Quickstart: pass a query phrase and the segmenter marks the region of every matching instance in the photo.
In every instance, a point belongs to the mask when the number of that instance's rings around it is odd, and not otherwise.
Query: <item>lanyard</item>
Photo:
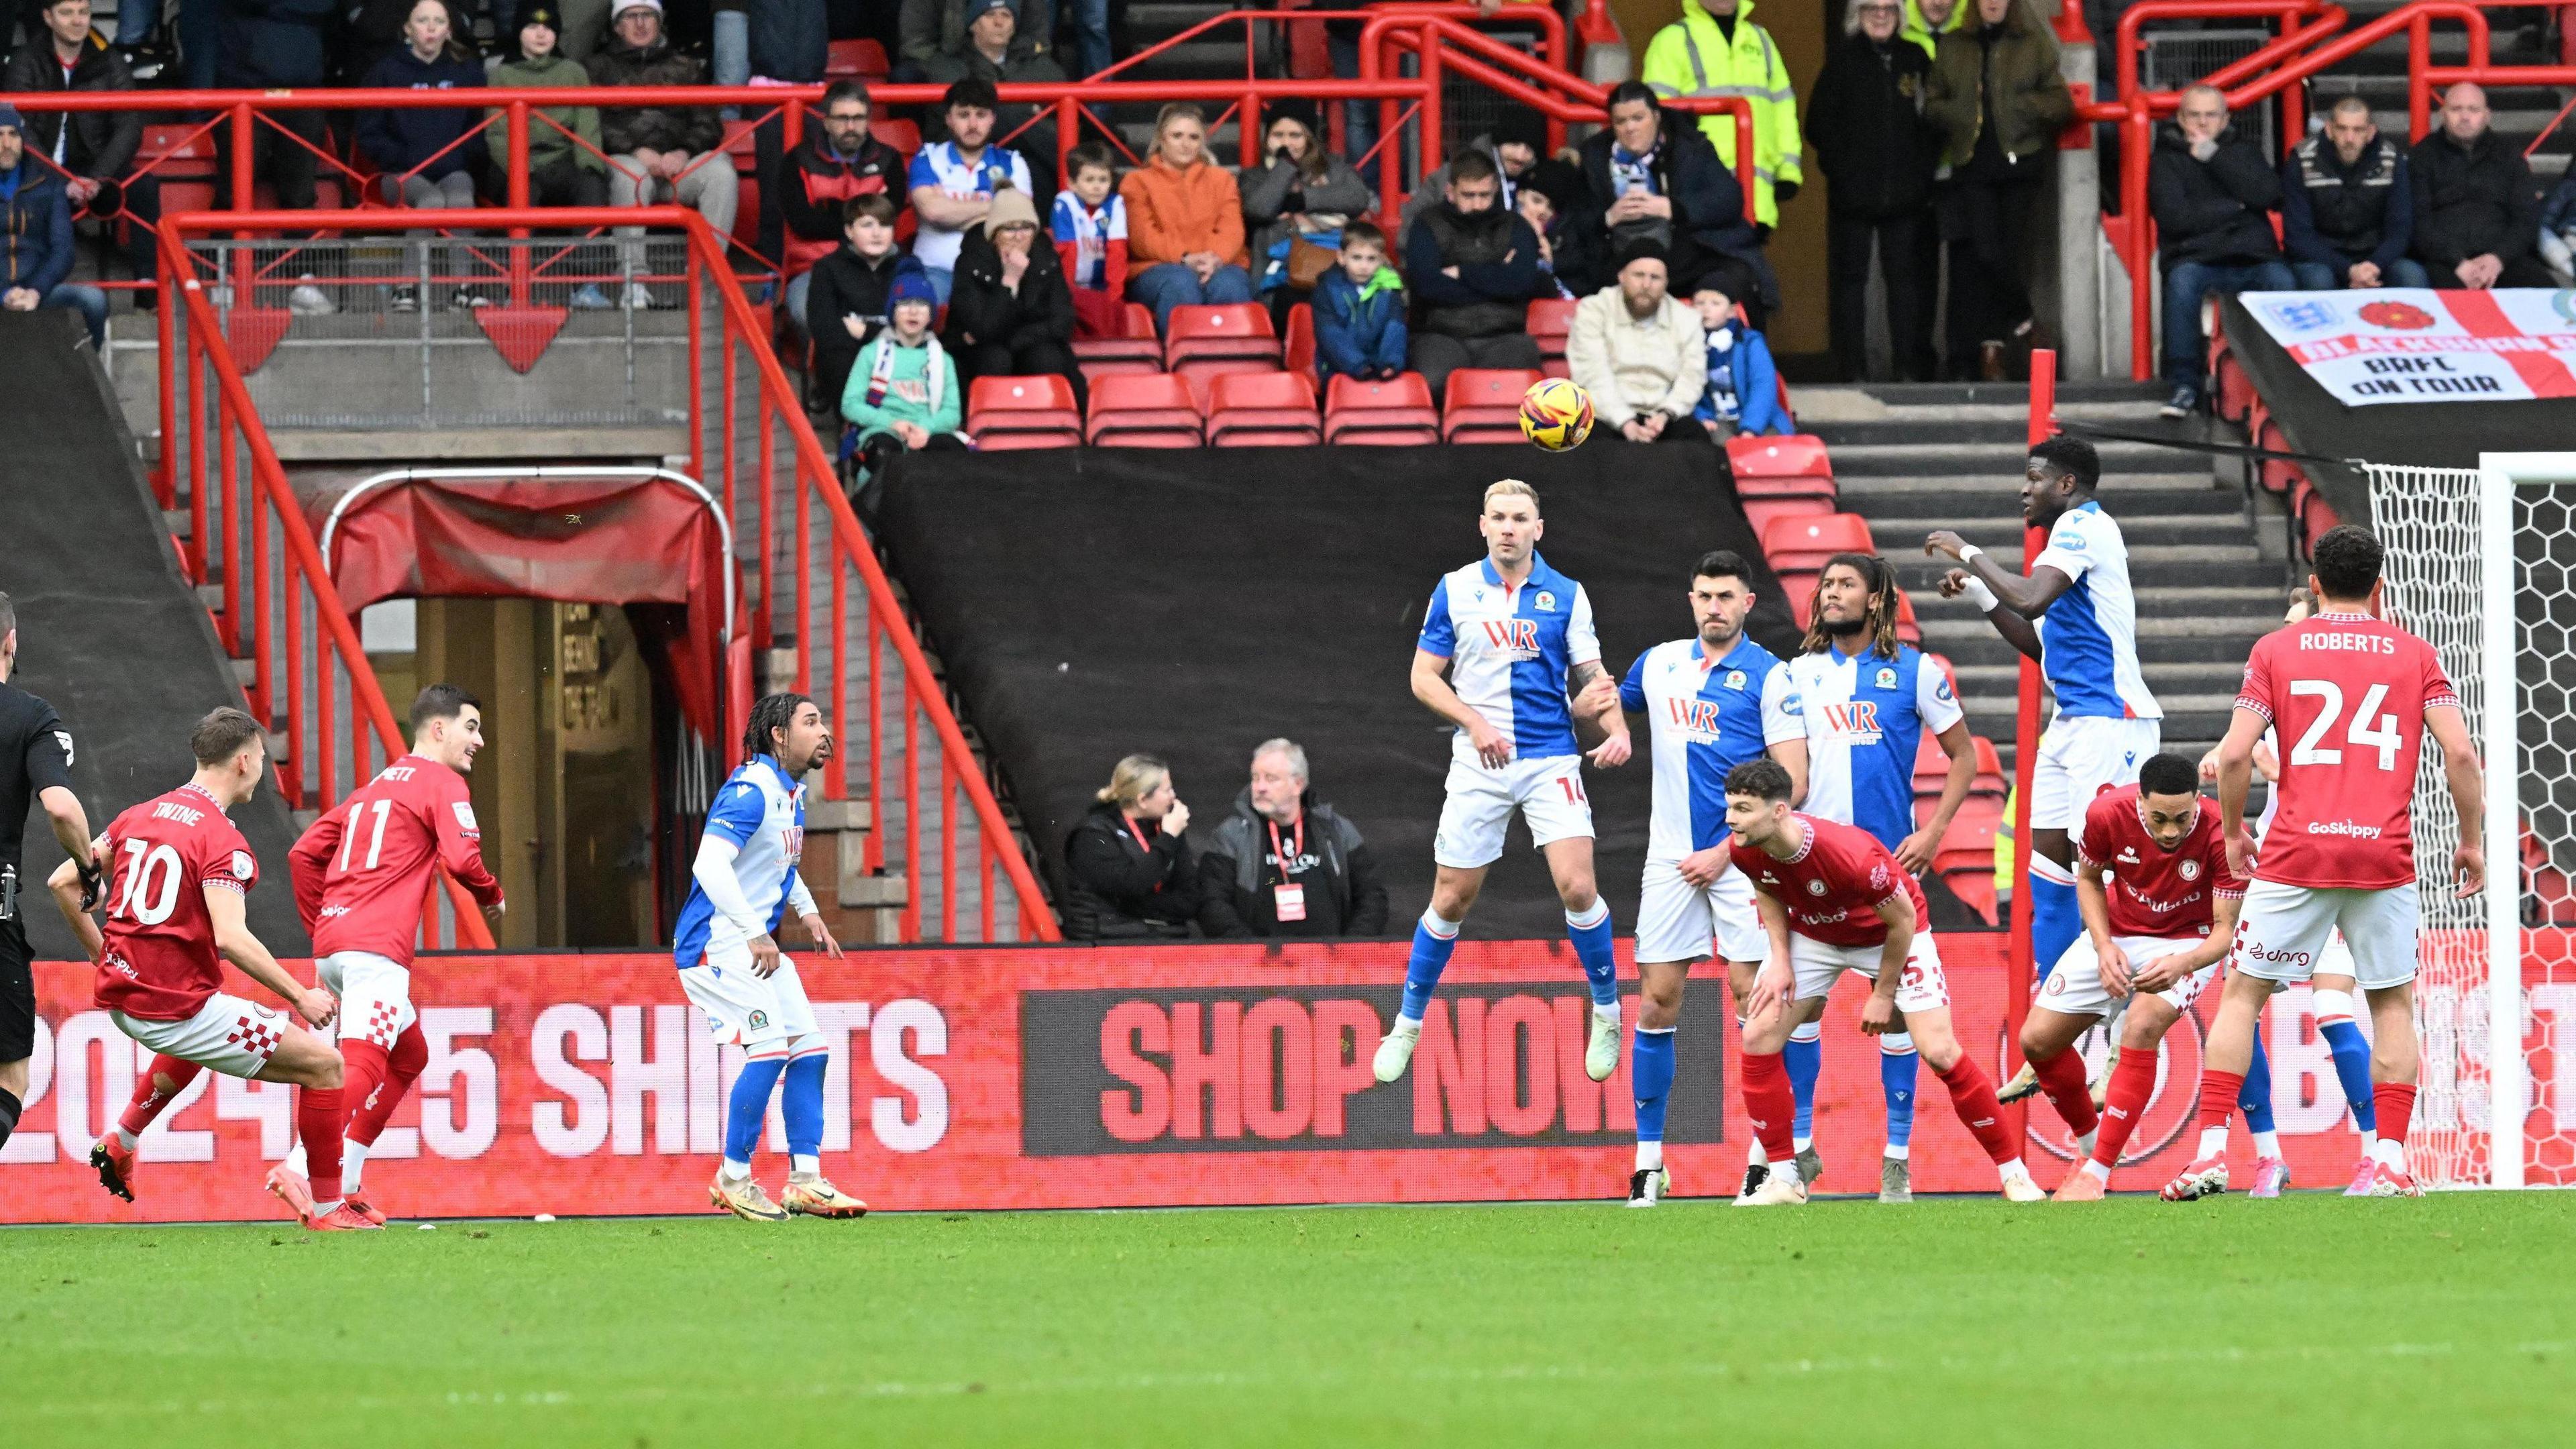
[[[1148,835],[1137,826],[1133,818],[1122,814],[1120,820],[1142,851],[1149,856],[1152,854],[1153,848]]]
[[[1281,878],[1284,882],[1292,873],[1291,867],[1295,859],[1302,856],[1305,831],[1305,823],[1302,814],[1291,838],[1295,847],[1293,851],[1283,847],[1281,834],[1275,821],[1266,821],[1273,854],[1279,865]]]

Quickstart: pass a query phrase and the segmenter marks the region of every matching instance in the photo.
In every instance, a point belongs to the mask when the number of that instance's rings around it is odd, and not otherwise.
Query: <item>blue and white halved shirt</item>
[[[1915,830],[1913,772],[1922,737],[1927,729],[1936,736],[1965,717],[1946,676],[1913,646],[1900,644],[1893,659],[1875,649],[1849,656],[1829,644],[1825,651],[1796,656],[1787,666],[1800,698],[1809,747],[1808,784],[1803,812],[1861,828],[1892,850]]]
[[[704,834],[731,842],[738,850],[733,869],[747,903],[773,936],[782,924],[797,889],[796,870],[804,835],[804,786],[790,780],[772,757],[763,753],[741,764],[719,789],[707,815]],[[718,911],[695,880],[679,917],[674,959],[682,970],[702,964],[712,949],[731,949],[745,944],[750,937]]]
[[[1567,690],[1568,673],[1574,665],[1598,662],[1601,656],[1592,609],[1583,587],[1534,554],[1529,578],[1516,587],[1504,583],[1488,558],[1446,574],[1434,589],[1418,643],[1420,650],[1452,661],[1447,681],[1461,699],[1513,742],[1515,760],[1579,754]],[[1455,734],[1454,758],[1477,765],[1476,752],[1462,729]]]
[[[1621,686],[1622,708],[1648,716],[1653,783],[1648,859],[1671,862],[1728,838],[1724,781],[1734,766],[1761,756],[1770,744],[1805,738],[1800,699],[1787,667],[1763,646],[1744,636],[1723,656],[1711,662],[1696,636],[1655,646],[1636,659]]]
[[[2093,500],[2060,514],[2033,566],[2055,567],[2073,582],[2048,608],[2036,627],[2042,644],[2042,669],[2055,697],[2058,716],[2161,719],[2161,710],[2145,682],[2136,651],[2136,613],[2124,538],[2116,522]]]
[[[1028,165],[1018,151],[990,144],[971,163],[952,140],[923,146],[911,161],[906,180],[907,193],[927,185],[954,199],[989,199],[1004,183],[1034,197]],[[961,249],[963,230],[939,226],[923,221],[918,226],[911,253],[926,268],[954,270]]]

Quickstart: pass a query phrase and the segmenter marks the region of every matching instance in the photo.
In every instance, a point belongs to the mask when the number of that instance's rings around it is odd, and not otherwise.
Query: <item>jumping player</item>
[[[730,1094],[723,1161],[709,1193],[716,1208],[751,1221],[784,1221],[791,1213],[836,1218],[863,1216],[867,1204],[841,1192],[820,1174],[827,1048],[793,961],[780,952],[774,935],[792,907],[817,947],[834,960],[843,955],[796,870],[805,825],[803,776],[829,758],[834,742],[815,702],[802,694],[782,693],[763,697],[752,710],[744,744],[747,759],[728,778],[711,805],[693,869],[693,887],[680,915],[674,955],[685,994],[704,1014],[717,1042],[740,1045],[749,1057]],[[782,1074],[786,1082],[781,1104],[792,1169],[780,1201],[773,1201],[751,1175],[750,1163]]]
[[[2105,792],[2088,809],[2076,874],[2078,904],[2087,933],[2056,964],[2021,1030],[2021,1050],[2086,1157],[2053,1194],[2060,1202],[2098,1200],[2156,1085],[2160,1042],[2216,975],[2233,933],[2245,886],[2229,869],[2216,812],[2197,793],[2197,770],[2186,757],[2159,753],[2142,764],[2139,783]],[[2075,1042],[2090,1028],[2114,1014],[2125,1000],[2120,1055],[2103,1109],[2095,1109]],[[2285,1171],[2258,1172],[2258,1193],[2267,1179],[2275,1196]]]
[[[1627,1203],[1652,1208],[1672,1190],[1663,1158],[1663,1127],[1676,1064],[1676,1032],[1688,973],[1694,964],[1720,954],[1739,1007],[1749,997],[1767,945],[1748,879],[1729,865],[1724,780],[1734,765],[1769,754],[1798,782],[1806,770],[1807,748],[1799,701],[1785,664],[1742,631],[1753,602],[1749,570],[1739,554],[1716,550],[1697,562],[1688,592],[1697,635],[1657,646],[1638,656],[1620,687],[1622,710],[1647,719],[1654,776],[1648,854],[1643,873],[1635,953],[1641,980],[1641,1016],[1631,1042],[1638,1143]]]
[[[313,1203],[303,1225],[318,1231],[375,1230],[381,1226],[342,1202],[340,1166],[344,1105],[342,1058],[331,1046],[270,1009],[221,990],[226,960],[288,1002],[315,1029],[330,1026],[337,1007],[329,993],[296,983],[245,925],[246,895],[259,879],[257,859],[226,813],[251,799],[266,769],[265,733],[247,712],[226,706],[206,714],[191,734],[196,771],[188,784],[122,812],[90,847],[93,859],[108,872],[104,935],[83,907],[80,871],[66,860],[48,880],[60,910],[99,969],[94,996],[122,1032],[158,1054],[136,1096],[176,1093],[177,1084],[163,1080],[162,1062],[176,1061],[247,1079],[297,1086],[296,1126],[311,1150]],[[93,1155],[109,1187],[130,1199],[130,1159],[121,1185]],[[133,1139],[121,1124],[114,1138],[130,1155]]]
[[[1889,850],[1906,873],[1919,877],[1928,867],[1975,778],[1972,739],[1948,676],[1895,634],[1900,589],[1889,564],[1874,555],[1844,552],[1829,558],[1818,577],[1802,652],[1789,662],[1807,733],[1810,769],[1801,808],[1811,815],[1860,828]],[[1899,1029],[1879,1036],[1887,1127],[1882,1163],[1881,1201],[1910,1202],[1910,1147],[1920,1060],[1911,1036]],[[1792,1135],[1800,1176],[1811,1184],[1822,1171],[1811,1137],[1813,1092],[1821,1067],[1821,999],[1807,1002],[1782,1054],[1797,1103]],[[1929,820],[1917,825],[1913,785],[1918,746],[1927,728],[1938,740],[1949,761],[1943,792]],[[1755,1140],[1744,1192],[1758,1187],[1767,1151]]]
[[[1577,720],[1605,736],[1588,757],[1606,769],[1626,762],[1632,745],[1614,681],[1602,666],[1591,606],[1580,584],[1549,567],[1535,550],[1544,530],[1536,491],[1527,483],[1507,478],[1487,488],[1479,521],[1488,556],[1443,577],[1431,596],[1411,670],[1413,695],[1456,729],[1434,854],[1437,869],[1430,905],[1416,927],[1399,1017],[1375,1050],[1373,1073],[1381,1083],[1400,1079],[1411,1062],[1428,1005],[1490,864],[1501,855],[1509,819],[1519,809],[1550,868],[1594,1002],[1585,1062],[1591,1080],[1606,1081],[1617,1068],[1620,1016],[1610,915],[1595,886],[1590,809],[1582,782]]]
[[[1791,811],[1789,773],[1774,761],[1757,759],[1735,767],[1726,781],[1728,823],[1734,834],[1731,863],[1752,880],[1768,938],[1768,959],[1758,976],[1743,1045],[1743,1094],[1747,1115],[1776,1162],[1789,1159],[1793,1098],[1780,1056],[1801,1003],[1825,997],[1842,973],[1853,970],[1873,979],[1860,1024],[1868,1035],[1904,1029],[1947,1089],[1955,1111],[1998,1167],[2004,1197],[2035,1202],[2043,1196],[2018,1155],[1991,1080],[1955,1039],[1944,975],[1919,885],[1878,841],[1859,829]],[[1804,1203],[1808,1190],[1797,1172],[1772,1172],[1738,1203],[1747,1206]]]
[[[2333,934],[2340,929],[2373,1017],[2374,1196],[2419,1196],[2404,1152],[2420,1068],[2412,1002],[2420,915],[2410,816],[2412,790],[2425,734],[2438,744],[2460,831],[2448,873],[2462,899],[2485,888],[2482,773],[2457,696],[2431,645],[2380,618],[2382,545],[2361,528],[2340,524],[2319,539],[2314,550],[2315,617],[2268,635],[2254,647],[2219,761],[2219,807],[2231,865],[2241,870],[2253,852],[2243,816],[2255,745],[2268,728],[2287,744],[2275,790],[2280,807],[2254,868],[2231,958],[2230,974],[2208,1039],[2199,1106],[2203,1132],[2224,1127],[2251,1056],[2260,1009],[2277,984],[2310,981]]]

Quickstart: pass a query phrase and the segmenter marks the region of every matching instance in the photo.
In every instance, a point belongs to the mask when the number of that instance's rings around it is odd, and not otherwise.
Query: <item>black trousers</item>
[[[2030,229],[2039,191],[2038,178],[1999,180],[1965,178],[1954,181],[1942,207],[1943,237],[1950,242],[1947,352],[1954,373],[1971,376],[1983,342],[2008,342],[2034,314],[2027,283],[2031,252]]]
[[[1000,342],[986,342],[957,347],[953,352],[962,386],[969,388],[975,379],[987,376],[1040,376],[1053,373],[1068,378],[1078,407],[1087,412],[1087,384],[1069,344],[1051,340],[1040,340],[1015,346]]]
[[[1882,217],[1833,214],[1828,223],[1829,329],[1832,349],[1842,376],[1855,382],[1867,374],[1867,296],[1874,242],[1879,267],[1885,278],[1887,318],[1895,374],[1903,381],[1930,381],[1935,365],[1931,344],[1931,323],[1938,241],[1929,207]]]
[[[296,138],[315,147],[327,146],[326,114],[305,109],[271,112],[252,126],[252,162],[255,181],[267,181],[274,190],[276,208],[287,212],[315,209],[319,156]],[[232,126],[226,125],[216,128],[218,195],[223,205],[230,206],[231,151]],[[346,203],[354,205],[359,198],[349,197]]]
[[[1525,332],[1466,339],[1415,329],[1409,334],[1409,359],[1412,370],[1422,373],[1436,402],[1445,398],[1445,384],[1450,373],[1461,368],[1540,369],[1544,360],[1534,339]]]

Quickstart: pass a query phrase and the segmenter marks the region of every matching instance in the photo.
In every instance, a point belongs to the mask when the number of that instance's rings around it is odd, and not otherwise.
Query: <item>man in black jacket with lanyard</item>
[[[83,808],[72,788],[69,771],[74,755],[72,738],[49,703],[7,683],[19,648],[13,603],[0,592],[0,1146],[14,1131],[28,1086],[34,1024],[32,953],[20,913],[34,893],[20,864],[24,827],[31,799],[42,804],[59,843],[70,857],[86,862],[90,831]],[[92,865],[82,871],[86,894],[95,897],[99,872]]]
[[[1373,856],[1356,826],[1311,796],[1306,755],[1298,744],[1280,737],[1261,744],[1252,759],[1249,786],[1199,862],[1199,922],[1209,937],[1370,937],[1384,935],[1389,901]]]

